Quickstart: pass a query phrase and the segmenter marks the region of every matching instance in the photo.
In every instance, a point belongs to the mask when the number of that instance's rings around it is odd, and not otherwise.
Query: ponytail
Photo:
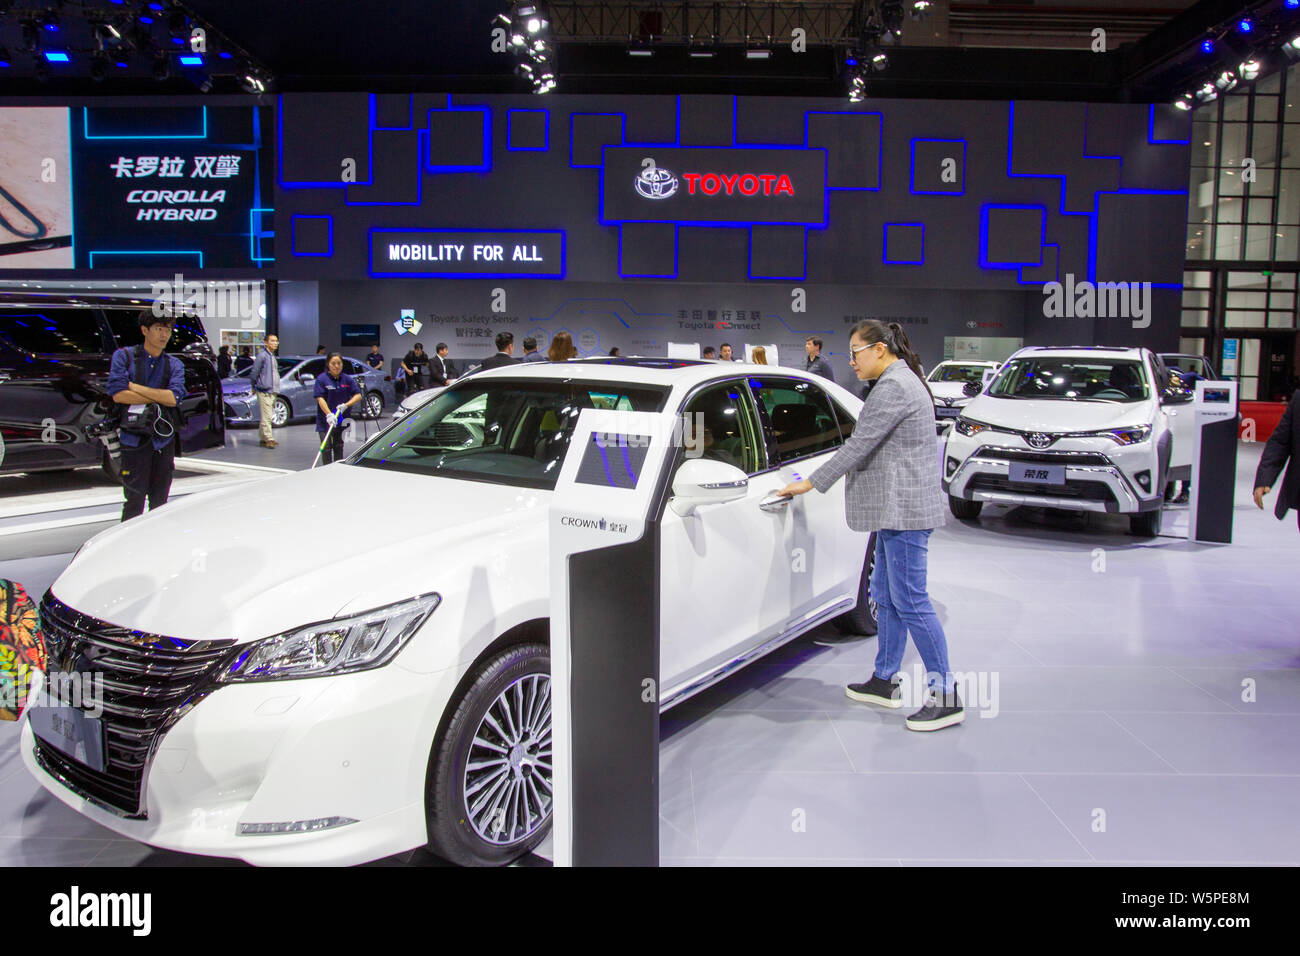
[[[864,320],[856,325],[851,331],[851,336],[857,334],[866,344],[871,345],[883,342],[889,352],[905,362],[920,380],[933,401],[933,395],[926,380],[919,358],[912,348],[909,340],[901,325],[896,322],[884,323],[878,320]]]

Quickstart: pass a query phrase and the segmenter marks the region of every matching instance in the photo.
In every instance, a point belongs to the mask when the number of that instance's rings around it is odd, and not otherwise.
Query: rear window
[[[101,354],[108,351],[96,312],[85,308],[45,308],[33,309],[20,307],[15,309],[0,309],[0,339],[7,345],[29,353],[51,355],[78,354]]]

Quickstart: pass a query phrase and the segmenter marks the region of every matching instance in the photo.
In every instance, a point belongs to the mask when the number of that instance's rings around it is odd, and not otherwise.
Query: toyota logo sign
[[[1044,449],[1050,446],[1055,440],[1055,436],[1040,432],[1036,432],[1027,435],[1027,443],[1032,447],[1036,449]]]
[[[640,195],[649,199],[666,199],[675,194],[678,188],[678,180],[669,170],[660,167],[650,166],[642,171],[635,179],[635,188]]]

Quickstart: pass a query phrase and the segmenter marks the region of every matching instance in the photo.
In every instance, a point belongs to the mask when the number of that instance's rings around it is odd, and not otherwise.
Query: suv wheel
[[[982,510],[983,501],[969,501],[950,495],[948,497],[950,510],[954,517],[961,520],[968,520],[977,518]]]
[[[1162,524],[1163,508],[1158,508],[1152,511],[1130,515],[1130,530],[1133,535],[1146,538],[1154,538],[1160,534]]]
[[[553,807],[551,713],[549,649],[543,644],[529,644],[507,648],[480,666],[473,681],[454,706],[453,716],[432,751],[428,782],[428,817],[429,849],[440,857],[462,865],[503,865],[529,852],[543,840],[550,828]]]
[[[858,604],[854,609],[834,619],[832,623],[841,633],[870,636],[878,634],[877,602],[870,596],[870,583],[875,564],[876,535],[873,531],[869,536],[863,571],[860,577],[859,585]]]

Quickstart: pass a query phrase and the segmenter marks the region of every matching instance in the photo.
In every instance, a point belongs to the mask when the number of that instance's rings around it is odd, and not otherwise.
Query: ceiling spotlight
[[[1177,108],[1184,111],[1190,111],[1193,107],[1195,103],[1194,95],[1190,92],[1185,92],[1172,104]]]
[[[41,19],[41,25],[43,29],[49,32],[58,32],[60,29],[60,24],[58,14],[52,9],[45,12]]]
[[[922,20],[929,16],[933,11],[933,5],[931,0],[913,0],[911,11],[911,17],[915,20]]]
[[[1283,51],[1288,58],[1292,60],[1300,59],[1300,34],[1283,44]]]
[[[1254,81],[1259,75],[1261,67],[1260,61],[1256,58],[1252,58],[1240,64],[1238,72],[1242,79],[1246,81]]]
[[[1218,91],[1213,83],[1207,81],[1200,86],[1196,92],[1196,99],[1202,103],[1207,103],[1212,101],[1217,98]]]
[[[262,78],[253,72],[248,72],[240,77],[240,84],[244,91],[251,94],[260,95],[266,91],[266,84]]]
[[[1227,92],[1234,88],[1237,84],[1237,77],[1231,70],[1224,70],[1219,73],[1214,82],[1216,89],[1221,92]]]
[[[547,20],[535,16],[528,19],[526,26],[528,33],[533,34],[537,34],[547,26]]]
[[[511,35],[511,44],[517,47],[521,47],[526,44],[526,40],[523,34],[517,31]]]
[[[1254,27],[1252,20],[1248,18],[1242,18],[1237,25],[1237,29],[1242,33],[1251,33]]]
[[[496,22],[504,26],[508,26],[511,25],[511,19],[509,15],[504,13],[499,13],[496,17],[494,22]]]
[[[1289,9],[1295,9],[1300,8],[1300,0],[1285,0],[1285,6]]]
[[[1203,53],[1210,54],[1214,53],[1214,40],[1206,38],[1202,40],[1200,44],[1200,48]]]

